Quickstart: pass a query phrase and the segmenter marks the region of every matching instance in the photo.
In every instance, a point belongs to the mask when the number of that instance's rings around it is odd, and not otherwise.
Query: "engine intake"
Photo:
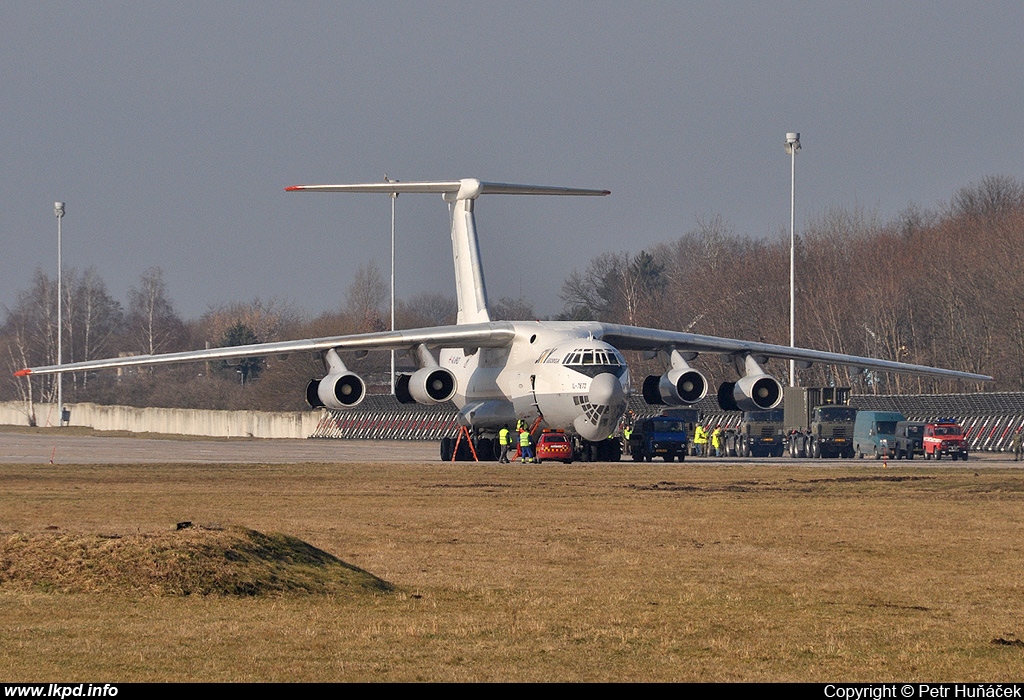
[[[333,373],[319,380],[311,380],[307,386],[306,393],[306,400],[312,408],[319,408],[344,409],[351,408],[361,403],[366,394],[365,382],[357,374],[347,372]]]
[[[692,369],[674,369],[661,376],[651,375],[645,379],[643,387],[643,395],[646,402],[652,405],[668,405],[672,406],[689,405],[699,402],[706,395],[708,384],[705,378],[699,371]]]
[[[783,390],[781,384],[772,376],[765,374],[752,374],[744,377],[736,382],[733,392],[734,399],[739,410],[747,411],[768,410],[775,408],[782,402]]]
[[[435,404],[450,400],[455,394],[456,386],[456,379],[453,373],[444,368],[436,367],[428,367],[421,369],[410,375],[406,374],[400,375],[396,382],[396,398],[402,403]]]

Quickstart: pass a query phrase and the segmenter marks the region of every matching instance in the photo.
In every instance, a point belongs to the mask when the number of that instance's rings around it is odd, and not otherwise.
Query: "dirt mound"
[[[152,595],[229,595],[244,596],[306,594],[348,595],[391,591],[392,585],[301,540],[284,534],[265,534],[241,527],[223,528],[189,527],[175,531],[124,535],[93,535],[50,532],[37,534],[15,533],[0,534],[0,589],[77,593],[110,592]]]

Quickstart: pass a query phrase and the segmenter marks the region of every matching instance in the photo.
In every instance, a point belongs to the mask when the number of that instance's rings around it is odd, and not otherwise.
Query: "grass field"
[[[83,466],[9,465],[0,467],[0,671],[4,681],[1017,681],[1024,672],[1024,471],[996,468],[931,468],[842,462],[824,466],[687,464],[523,465],[368,464]],[[183,520],[213,528],[234,526],[295,537],[391,584],[393,589],[354,586],[325,593],[183,594],[110,585],[69,587],[15,577],[26,537],[43,547],[97,535],[114,540],[166,533]]]

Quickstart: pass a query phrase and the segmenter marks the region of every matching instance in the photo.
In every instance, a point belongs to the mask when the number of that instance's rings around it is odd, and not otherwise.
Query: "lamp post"
[[[65,214],[65,203],[58,201],[53,204],[57,220],[58,256],[57,301],[57,365],[62,365],[62,225],[62,220]],[[57,393],[58,425],[63,427],[62,373],[57,373]]]
[[[800,134],[796,132],[788,132],[786,136],[785,152],[791,156],[791,212],[790,231],[791,235],[790,248],[790,346],[795,348],[795,155],[801,149]],[[790,359],[790,387],[796,386],[795,377],[795,361]]]
[[[395,331],[395,220],[396,204],[398,193],[393,191],[390,196],[391,198],[391,265],[390,288],[390,303],[391,331]],[[390,378],[391,394],[394,395],[396,387],[395,382],[395,374],[396,370],[395,361],[395,351],[393,348],[390,353]],[[384,178],[386,182],[397,182],[397,180],[390,180],[385,172]]]

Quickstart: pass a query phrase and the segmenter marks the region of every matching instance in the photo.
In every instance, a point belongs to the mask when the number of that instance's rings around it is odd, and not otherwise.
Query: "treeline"
[[[805,347],[989,374],[997,378],[994,384],[973,386],[906,375],[892,375],[821,366],[797,371],[803,385],[851,385],[857,393],[919,393],[978,390],[1024,391],[1024,324],[1020,315],[1024,298],[1024,184],[1010,177],[994,176],[960,190],[935,212],[910,207],[888,222],[861,210],[829,210],[798,229],[796,251],[796,344]],[[584,271],[573,271],[563,286],[564,318],[589,318],[789,345],[789,232],[761,241],[736,234],[722,219],[713,217],[675,240],[638,253],[603,254],[593,259]],[[736,374],[716,357],[699,360],[717,380],[733,380]],[[788,364],[775,360],[766,368],[781,379],[788,378]]]
[[[62,358],[64,363],[124,355],[151,354],[294,339],[382,331],[391,327],[388,288],[377,265],[361,266],[348,286],[341,309],[310,318],[293,305],[276,300],[227,303],[211,308],[198,319],[184,320],[175,309],[159,268],[147,269],[129,291],[125,304],[113,298],[95,270],[65,269],[62,284],[63,307]],[[236,362],[183,363],[179,365],[65,374],[62,389],[65,403],[93,402],[102,404],[165,407],[197,407],[228,410],[303,410],[305,405],[305,387],[309,379],[323,376],[322,360],[310,352],[246,359]],[[0,400],[22,400],[31,412],[35,402],[55,403],[57,387],[54,375],[14,378],[16,369],[57,364],[57,282],[37,269],[30,289],[19,294],[0,328],[0,351],[6,371],[0,382]],[[395,323],[399,329],[455,324],[457,308],[454,296],[426,293],[396,302]],[[387,391],[390,383],[390,353],[378,352],[346,359],[375,391]],[[500,299],[495,306],[495,313],[507,319],[534,318],[532,307],[520,300]],[[412,358],[399,353],[395,360],[397,369],[413,369]]]
[[[998,175],[962,189],[934,212],[911,207],[888,222],[861,210],[829,210],[798,229],[796,252],[796,344],[806,347],[990,374],[998,381],[983,388],[903,375],[870,374],[819,365],[797,371],[801,384],[852,385],[857,393],[920,393],[972,389],[1024,391],[1024,286],[1017,280],[1024,265],[1024,183]],[[754,239],[736,233],[721,217],[705,219],[676,239],[643,251],[599,254],[563,282],[563,319],[598,320],[789,344],[789,231],[772,238]],[[95,270],[65,270],[63,284],[63,362],[384,330],[390,327],[387,284],[373,263],[358,269],[339,310],[310,318],[292,305],[274,300],[225,303],[190,321],[179,317],[157,267],[143,272],[123,303],[111,296]],[[306,353],[237,363],[191,363],[178,366],[66,375],[63,388],[65,402],[227,409],[296,410],[304,408],[304,383],[323,372],[319,359]],[[0,400],[55,401],[54,377],[13,378],[10,372],[23,367],[57,363],[57,284],[42,271],[36,271],[32,285],[9,306],[0,333],[0,351],[9,372],[0,384]],[[396,328],[408,328],[455,323],[455,297],[426,293],[397,303]],[[351,365],[372,384],[387,386],[389,354],[372,353]],[[537,318],[528,300],[492,299],[492,317],[509,320]],[[735,370],[718,356],[697,360],[715,382],[736,379]],[[655,360],[638,354],[630,360],[635,383],[661,370]],[[774,360],[765,368],[785,382],[789,364]],[[398,355],[398,368],[409,367],[409,358]]]

